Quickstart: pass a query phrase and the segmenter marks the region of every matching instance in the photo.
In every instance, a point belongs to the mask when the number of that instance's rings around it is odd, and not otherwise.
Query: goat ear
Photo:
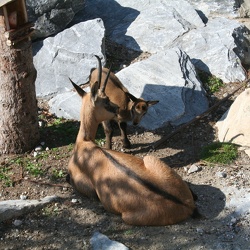
[[[69,79],[77,92],[82,98],[86,93],[83,89],[76,84],[69,78]]]
[[[126,95],[134,102],[135,102],[139,99],[135,97],[135,96],[128,92],[126,92]]]
[[[148,107],[149,107],[158,103],[160,101],[157,100],[155,101],[147,101],[147,103]]]

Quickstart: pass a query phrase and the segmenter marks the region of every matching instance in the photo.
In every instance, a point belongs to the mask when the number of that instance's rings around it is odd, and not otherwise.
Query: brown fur
[[[120,214],[125,222],[132,225],[152,225],[156,226],[174,224],[186,219],[191,216],[195,210],[195,206],[192,194],[188,186],[175,171],[158,159],[152,156],[147,156],[142,159],[135,156],[98,147],[94,142],[95,137],[98,125],[103,119],[113,119],[115,115],[113,103],[108,104],[108,100],[105,94],[96,89],[97,81],[92,85],[90,93],[86,93],[82,90],[78,89],[82,98],[81,121],[79,132],[76,141],[74,150],[68,165],[69,178],[70,182],[75,189],[82,194],[91,198],[99,198],[106,210],[116,214]]]
[[[146,114],[149,107],[159,102],[157,101],[147,101],[141,98],[137,98],[130,94],[128,90],[124,87],[120,80],[116,77],[114,73],[111,72],[105,91],[105,93],[109,98],[111,102],[115,104],[119,107],[119,111],[116,117],[112,119],[118,123],[120,129],[123,142],[123,147],[130,148],[131,144],[128,138],[126,129],[127,125],[127,122],[132,121],[134,125],[137,125],[145,114]],[[110,120],[107,120],[102,122],[104,129],[106,137],[106,148],[111,149],[112,147],[112,141],[113,129]],[[98,74],[98,70],[96,69],[91,72],[90,79],[90,84],[93,84],[97,80]],[[102,80],[106,77],[108,70],[107,68],[102,68]],[[101,84],[103,84],[103,80]]]

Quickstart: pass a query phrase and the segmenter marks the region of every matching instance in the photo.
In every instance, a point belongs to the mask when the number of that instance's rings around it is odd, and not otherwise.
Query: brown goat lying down
[[[114,73],[111,72],[105,89],[105,93],[109,98],[112,103],[116,104],[119,108],[118,114],[112,120],[118,123],[120,129],[123,142],[123,148],[130,148],[131,144],[127,136],[127,132],[126,130],[127,126],[127,122],[132,121],[133,125],[137,125],[141,120],[143,116],[147,113],[149,107],[159,102],[160,101],[147,101],[141,98],[137,98],[130,94],[128,90],[124,87],[120,80],[116,77]],[[113,127],[112,128],[111,120],[107,120],[102,122],[102,123],[106,137],[106,148],[111,149],[112,145]],[[98,81],[98,69],[96,69],[91,72],[89,79],[91,85],[97,81]],[[109,70],[106,68],[102,68],[102,80],[106,77]],[[103,81],[101,81],[101,86],[103,85]],[[99,65],[101,63],[99,60]]]
[[[193,196],[188,186],[176,172],[157,158],[152,156],[147,156],[142,159],[138,157],[120,152],[100,148],[94,142],[99,123],[106,119],[113,119],[117,112],[117,106],[111,103],[105,93],[105,83],[100,90],[100,80],[92,84],[90,93],[87,93],[79,87],[73,83],[77,91],[82,98],[81,119],[80,127],[73,152],[68,165],[69,180],[73,187],[83,195],[92,198],[99,198],[105,209],[116,214],[120,214],[125,222],[132,225],[156,225],[154,226],[174,224],[184,220],[193,215],[196,211]],[[99,71],[101,75],[101,69]]]

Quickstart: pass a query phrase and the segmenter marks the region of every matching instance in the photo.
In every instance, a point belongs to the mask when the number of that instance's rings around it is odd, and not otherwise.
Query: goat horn
[[[100,88],[101,82],[102,72],[102,68],[101,59],[96,55],[94,56],[97,58],[98,62],[98,90]]]
[[[112,66],[112,62],[109,69],[109,70],[106,76],[105,80],[101,89],[101,92],[104,93],[108,80],[111,70]]]

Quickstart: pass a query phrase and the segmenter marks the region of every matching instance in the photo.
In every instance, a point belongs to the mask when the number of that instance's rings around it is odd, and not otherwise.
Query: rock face
[[[116,74],[127,88],[137,97],[141,96],[147,99],[159,99],[159,103],[150,109],[140,125],[148,129],[155,129],[169,122],[175,126],[191,119],[203,112],[208,106],[204,92],[195,72],[194,67],[212,74],[221,79],[226,83],[246,80],[246,75],[241,63],[250,64],[250,53],[249,49],[250,43],[248,39],[249,31],[237,21],[219,17],[206,20],[192,5],[195,0],[189,2],[184,0],[129,1],[125,0],[86,0],[86,7],[75,16],[74,20],[76,24],[56,35],[34,45],[34,63],[38,73],[36,84],[36,89],[38,97],[55,96],[50,102],[52,112],[59,116],[70,118],[79,119],[79,97],[68,92],[72,88],[68,77],[78,84],[87,82],[91,67],[96,67],[96,61],[95,54],[103,57],[102,63],[105,64],[104,47],[104,33],[113,41],[127,47],[128,51],[147,52],[153,55],[143,62],[132,64]]]
[[[246,152],[250,157],[250,125],[249,127],[250,121],[250,89],[248,88],[238,96],[230,108],[222,117],[217,123],[216,125],[218,129],[218,137],[221,142],[230,142],[241,145],[247,148]]]
[[[55,93],[60,93],[68,90],[72,88],[69,77],[78,84],[81,84],[87,81],[91,68],[96,67],[96,59],[93,55],[99,55],[102,59],[104,52],[104,27],[101,19],[95,19],[90,21],[78,24],[57,34],[55,37],[50,37],[43,40],[43,42],[38,42],[34,47],[34,59],[33,57],[34,64],[37,70],[36,91],[37,96],[49,96]]]
[[[84,8],[85,2],[84,0],[50,0],[52,1],[42,0],[39,1],[35,0],[26,0],[27,9],[29,20],[35,23],[35,31],[33,37],[34,39],[37,38],[47,37],[53,34],[55,34],[61,31],[71,22],[75,15],[78,11]]]
[[[193,29],[175,41],[172,46],[176,46],[182,49],[190,56],[192,61],[197,68],[201,70],[216,76],[221,79],[226,83],[246,80],[245,71],[241,65],[241,61],[250,62],[250,53],[245,48],[245,46],[249,46],[249,42],[242,36],[248,30],[239,24],[238,22],[224,18],[214,18],[216,19],[209,20],[206,26],[201,28]],[[246,44],[240,43],[240,41],[246,41]]]
[[[205,111],[208,107],[208,103],[201,85],[197,78],[195,69],[187,54],[178,49],[170,49],[163,52],[159,53],[152,56],[146,60],[132,64],[131,66],[120,71],[116,75],[129,90],[133,94],[137,96],[142,97],[147,100],[159,100],[158,104],[151,107],[140,123],[140,126],[149,129],[155,129],[161,127],[167,123],[174,125],[178,125],[188,121],[199,114]],[[55,113],[66,118],[75,119],[79,120],[81,102],[80,98],[77,94],[67,93],[63,93],[51,99],[49,103],[51,107],[51,112]]]
[[[227,83],[233,81],[241,81],[246,79],[241,63],[246,64],[250,63],[249,41],[250,33],[248,29],[239,22],[224,18],[207,19],[200,15],[199,9],[200,1],[190,0],[191,1],[180,0],[176,1],[172,0],[168,1],[159,0],[147,2],[140,0],[139,1],[113,0],[102,1],[94,0],[86,0],[86,8],[75,17],[77,21],[83,21],[94,18],[100,17],[104,22],[107,34],[112,40],[130,49],[138,51],[146,51],[152,53],[157,53],[160,51],[177,46],[186,52],[200,69],[210,73],[221,79]],[[214,6],[221,6],[215,1],[202,1],[203,4],[208,4],[208,8],[212,9],[211,2],[215,2]],[[229,1],[226,6],[233,8],[233,1]],[[93,7],[98,5],[98,9]],[[197,7],[196,11],[193,6]]]
[[[202,12],[207,18],[218,17],[226,17],[231,18],[238,17],[238,13],[236,9],[236,8],[240,7],[235,3],[238,1],[244,1],[242,0],[225,0],[227,1],[221,0],[188,0],[195,8],[199,13]]]
[[[129,67],[122,70],[116,74],[118,77],[129,90],[133,94],[142,97],[147,100],[159,100],[158,104],[151,107],[146,115],[142,120],[140,124],[142,126],[149,129],[154,129],[162,126],[169,122],[173,125],[178,125],[187,122],[197,115],[205,111],[208,107],[208,103],[206,100],[205,93],[200,83],[197,78],[196,71],[187,54],[180,50],[175,48],[176,49],[170,49],[152,56],[146,60],[133,64]]]

